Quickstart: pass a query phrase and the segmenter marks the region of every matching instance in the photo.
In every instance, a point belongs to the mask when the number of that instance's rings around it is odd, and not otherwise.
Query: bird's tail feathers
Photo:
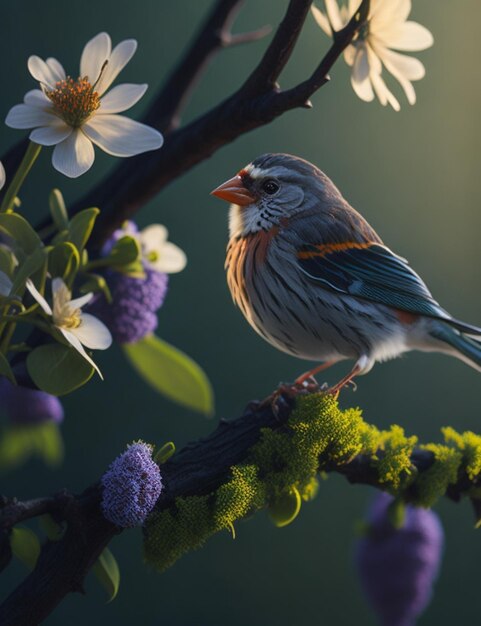
[[[475,327],[459,322],[459,326],[469,329],[467,332],[459,332],[458,328],[458,324],[454,325],[449,322],[453,328],[444,323],[439,323],[433,326],[429,332],[432,337],[443,342],[454,349],[449,352],[480,372],[481,370],[481,340],[477,340],[472,337],[474,328],[478,331],[478,335],[481,335],[481,331]]]
[[[462,333],[471,337],[481,337],[481,328],[450,317],[450,318],[445,320],[448,324]]]

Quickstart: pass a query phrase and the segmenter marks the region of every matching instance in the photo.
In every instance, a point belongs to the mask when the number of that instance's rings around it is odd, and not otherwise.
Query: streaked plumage
[[[437,303],[422,280],[411,268],[406,260],[389,250],[366,220],[349,205],[329,178],[312,164],[296,157],[284,154],[267,154],[258,158],[212,193],[232,202],[230,213],[230,239],[227,251],[226,267],[228,284],[234,300],[252,327],[276,348],[295,356],[329,365],[345,359],[354,359],[356,363],[351,373],[332,389],[338,389],[356,375],[367,373],[376,362],[396,357],[410,350],[443,352],[457,357],[481,371],[481,343],[472,337],[481,337],[481,329],[454,319]]]

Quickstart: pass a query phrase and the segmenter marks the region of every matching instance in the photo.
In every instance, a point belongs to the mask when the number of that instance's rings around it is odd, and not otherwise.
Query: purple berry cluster
[[[109,304],[103,296],[97,298],[95,302],[90,306],[90,311],[105,323],[115,340],[119,343],[135,343],[155,330],[158,323],[156,311],[162,306],[167,290],[169,275],[157,272],[149,268],[145,268],[145,278],[139,278],[131,276],[112,270],[105,271],[105,277],[110,289],[113,301]]]
[[[433,511],[407,505],[404,525],[398,529],[393,526],[388,515],[388,508],[394,498],[382,492],[373,503],[369,513],[369,532],[358,544],[356,559],[364,590],[373,608],[378,615],[383,626],[414,626],[419,616],[429,604],[432,592],[433,584],[437,576],[442,556],[444,536],[439,518]]]
[[[144,263],[145,278],[141,278],[110,269],[105,272],[104,276],[111,292],[112,302],[108,303],[104,296],[98,296],[89,307],[92,313],[104,322],[109,329],[115,341],[121,344],[137,342],[147,335],[154,332],[158,325],[157,312],[164,302],[168,285],[168,275],[154,270]],[[117,241],[128,234],[134,236],[139,232],[135,222],[128,221],[125,227],[115,231],[102,248],[102,256],[108,256]]]
[[[61,423],[64,418],[64,412],[62,404],[58,398],[43,391],[13,384],[6,377],[0,377],[0,405],[11,425],[17,426],[38,425],[47,422]]]
[[[152,448],[147,444],[139,442],[129,445],[127,450],[115,459],[101,479],[103,489],[102,508],[105,518],[120,527],[127,528],[142,525],[154,506],[162,490],[162,482],[159,468],[152,458]]]

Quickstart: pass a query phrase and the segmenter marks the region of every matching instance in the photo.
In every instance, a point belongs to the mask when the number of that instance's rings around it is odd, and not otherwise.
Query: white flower
[[[27,288],[46,314],[52,317],[53,324],[62,334],[65,338],[96,370],[102,379],[103,378],[99,368],[85,351],[83,346],[92,349],[104,350],[111,346],[112,340],[110,332],[102,322],[92,315],[82,312],[81,308],[91,300],[93,293],[89,293],[76,299],[71,299],[71,292],[61,278],[53,278],[52,283],[52,290],[53,310],[42,295],[38,291],[31,280],[27,280]]]
[[[4,168],[2,163],[0,161],[0,190],[1,190],[5,183],[6,177]]]
[[[426,69],[418,59],[395,52],[390,48],[403,51],[421,51],[433,45],[433,38],[430,31],[418,23],[411,21],[406,21],[411,10],[411,0],[371,0],[370,9],[367,21],[351,44],[345,50],[344,57],[347,64],[352,67],[351,82],[354,90],[361,99],[368,102],[377,97],[383,106],[390,104],[396,111],[400,110],[400,104],[388,88],[381,75],[383,65],[401,85],[410,104],[416,103],[416,95],[411,81],[423,79]],[[344,27],[359,8],[361,0],[349,0],[349,5],[339,6],[336,0],[325,0],[326,14],[313,6],[312,10],[314,17],[321,28],[330,36]]]
[[[139,242],[143,260],[149,267],[158,272],[163,273],[177,273],[183,270],[188,262],[185,253],[176,245],[168,241],[168,231],[165,226],[158,224],[153,224],[148,226],[141,231],[138,231],[136,226],[133,222],[127,221],[123,228],[125,234],[133,237]]]
[[[162,135],[155,129],[117,114],[130,108],[142,97],[147,88],[146,84],[122,84],[105,93],[120,72],[136,52],[137,42],[132,39],[122,41],[112,50],[109,34],[102,32],[85,44],[80,63],[80,75],[76,80],[67,75],[61,64],[55,58],[49,58],[45,61],[37,56],[31,56],[28,61],[28,68],[33,77],[39,81],[41,88],[30,91],[24,96],[24,103],[13,107],[9,112],[5,121],[8,126],[19,129],[34,129],[30,134],[30,139],[37,144],[55,147],[52,158],[53,167],[68,177],[75,178],[86,172],[94,162],[94,144],[109,154],[121,157],[127,157],[160,148],[163,142]]]

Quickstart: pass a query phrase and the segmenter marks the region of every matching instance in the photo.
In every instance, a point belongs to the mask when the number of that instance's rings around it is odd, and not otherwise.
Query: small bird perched
[[[406,260],[392,252],[363,217],[350,206],[330,179],[314,165],[300,158],[286,154],[265,154],[255,160],[213,191],[213,195],[230,202],[230,236],[226,260],[227,280],[233,299],[253,328],[265,339],[280,350],[297,357],[322,363],[297,379],[296,383],[301,384],[320,371],[342,360],[355,359],[354,369],[329,390],[335,393],[357,376],[369,372],[375,362],[388,360],[411,350],[439,352],[455,356],[481,372],[481,329],[455,319],[436,302],[423,281],[411,268]]]

